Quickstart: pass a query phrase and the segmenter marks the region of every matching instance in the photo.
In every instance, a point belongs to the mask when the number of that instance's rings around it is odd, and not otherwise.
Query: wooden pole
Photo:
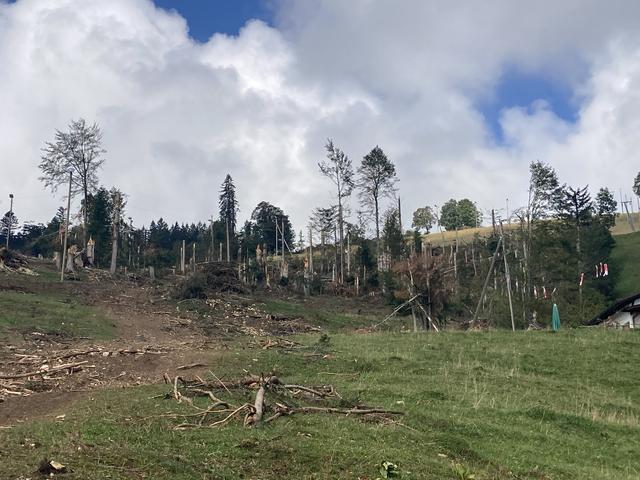
[[[313,243],[312,228],[313,227],[309,226],[309,266],[311,274],[313,275],[314,270],[313,263]]]
[[[9,220],[7,228],[6,246],[7,252],[9,249],[9,243],[12,229],[13,217],[13,202],[14,196],[15,195],[11,194],[9,195],[10,199],[10,203]]]
[[[351,264],[350,260],[351,256],[350,251],[350,233],[351,232],[347,231],[347,273],[350,277],[351,271]]]
[[[505,245],[503,228],[502,221],[500,221],[500,230],[502,242],[502,247],[503,255],[505,270],[505,280],[506,280],[511,320],[512,330],[515,331],[514,311],[513,308],[512,298],[511,283],[510,274]]]
[[[213,214],[210,219],[211,229],[210,227],[211,233],[210,260],[213,261],[214,259],[215,253],[214,232],[214,221]]]
[[[485,279],[482,290],[481,295],[476,308],[473,318],[473,322],[474,324],[477,320],[480,308],[488,286],[496,261],[498,252],[502,244],[503,239],[500,237],[492,258],[489,270]]]
[[[184,240],[182,241],[181,256],[181,271],[183,275],[186,273],[186,241]]]
[[[277,260],[278,254],[278,238],[279,240],[278,232],[279,228],[278,223],[278,221],[276,217],[275,224],[275,257]]]
[[[62,264],[60,281],[62,282],[64,281],[64,273],[66,265],[66,260],[68,240],[68,236],[70,213],[71,192],[72,184],[72,170],[69,173],[69,180],[68,199],[66,217],[66,224],[64,232],[65,232],[63,246]]]
[[[121,200],[120,193],[116,192],[114,196],[115,210],[115,217],[114,222],[112,226],[112,254],[110,268],[110,272],[112,275],[115,274],[117,266],[118,240],[118,232],[120,220],[120,214]]]

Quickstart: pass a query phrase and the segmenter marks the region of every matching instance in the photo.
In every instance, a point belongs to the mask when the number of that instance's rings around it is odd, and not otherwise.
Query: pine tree
[[[269,252],[274,252],[276,248],[276,231],[278,231],[278,249],[287,247],[281,245],[281,236],[280,229],[284,221],[284,235],[286,243],[290,248],[293,248],[294,234],[292,226],[288,216],[278,207],[264,201],[259,203],[252,213],[251,218],[252,223],[251,232],[258,244],[265,244]]]
[[[231,176],[228,173],[221,187],[219,198],[219,207],[220,213],[219,217],[223,224],[227,224],[228,221],[230,234],[231,236],[235,235],[237,224],[238,203],[236,199],[235,187]]]
[[[109,191],[103,187],[97,190],[95,194],[91,194],[88,199],[87,216],[88,224],[87,233],[95,242],[94,258],[96,266],[103,266],[107,264],[109,260],[110,252],[109,247],[111,243],[112,208],[111,197]]]
[[[399,218],[397,209],[392,209],[386,212],[383,230],[383,234],[384,244],[393,258],[399,258],[404,252],[404,244],[403,235],[400,226]]]
[[[394,164],[390,161],[380,147],[376,146],[364,157],[360,166],[357,171],[359,176],[357,185],[360,190],[360,195],[361,205],[369,209],[373,209],[376,229],[376,248],[379,254],[380,246],[380,219],[379,204],[381,197],[388,196],[392,196],[395,191],[394,186],[396,182],[396,172]]]
[[[615,223],[617,207],[617,203],[611,191],[607,188],[601,188],[596,197],[596,212],[601,222],[608,228],[614,227]]]
[[[634,181],[633,190],[636,196],[640,197],[640,172],[638,172],[637,176],[636,176]]]

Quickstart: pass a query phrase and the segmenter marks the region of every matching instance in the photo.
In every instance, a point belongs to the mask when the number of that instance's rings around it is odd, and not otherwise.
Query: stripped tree
[[[343,200],[351,195],[355,185],[354,178],[354,174],[351,161],[345,153],[334,145],[331,139],[328,140],[325,146],[327,153],[327,160],[318,163],[321,173],[332,181],[336,187],[337,198],[338,202],[338,223],[340,254],[340,282],[344,282],[344,215]]]

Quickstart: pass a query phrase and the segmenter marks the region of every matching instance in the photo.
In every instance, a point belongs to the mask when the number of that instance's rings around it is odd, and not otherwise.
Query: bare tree
[[[360,190],[359,196],[361,201],[361,206],[374,209],[374,216],[376,231],[376,252],[379,256],[380,250],[380,223],[379,204],[381,197],[388,196],[392,196],[395,191],[396,175],[395,165],[390,161],[379,146],[375,146],[363,159],[361,165],[358,169],[359,178],[357,184]]]
[[[74,173],[71,191],[72,198],[82,193],[83,201],[83,244],[86,244],[88,198],[91,193],[95,192],[98,186],[98,178],[97,173],[104,161],[103,154],[107,152],[102,148],[102,134],[97,124],[89,125],[82,118],[76,121],[72,120],[69,125],[69,132],[64,132],[56,130],[54,142],[46,142],[39,166],[42,172],[40,180],[44,182],[45,186],[55,192],[60,185],[66,184],[70,170]]]
[[[354,174],[351,161],[345,153],[334,145],[331,139],[328,140],[325,146],[327,153],[327,160],[318,163],[321,173],[332,181],[336,187],[338,203],[338,222],[340,253],[340,282],[344,282],[344,236],[343,199],[350,196],[355,185],[354,178]]]

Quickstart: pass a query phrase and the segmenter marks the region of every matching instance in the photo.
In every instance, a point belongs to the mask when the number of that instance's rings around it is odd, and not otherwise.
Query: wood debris
[[[331,385],[310,386],[284,383],[276,375],[248,375],[237,380],[223,381],[214,375],[216,381],[206,381],[199,377],[189,380],[177,376],[172,379],[165,373],[165,382],[172,385],[172,391],[163,397],[190,405],[197,412],[186,414],[164,414],[163,417],[196,419],[192,421],[183,422],[173,427],[177,430],[219,427],[244,414],[243,424],[247,427],[258,427],[262,424],[271,422],[281,417],[297,414],[338,414],[346,416],[357,415],[376,415],[386,417],[404,414],[402,412],[383,408],[360,405],[344,406],[342,398]],[[221,400],[218,395],[222,394],[221,389],[236,400],[240,397],[246,397],[246,390],[255,390],[253,403],[245,402],[238,404],[231,400]],[[199,407],[192,400],[197,397],[209,397],[211,404],[205,408]],[[314,404],[301,404],[303,400]],[[273,399],[273,404],[267,401]]]

